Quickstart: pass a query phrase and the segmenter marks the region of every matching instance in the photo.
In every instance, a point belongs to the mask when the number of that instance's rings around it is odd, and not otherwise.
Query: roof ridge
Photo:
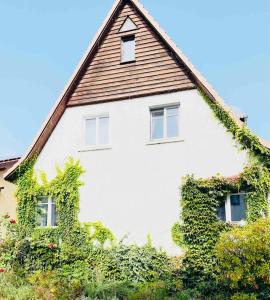
[[[113,5],[96,34],[89,45],[85,53],[77,66],[70,79],[63,90],[42,126],[40,130],[24,156],[10,169],[4,174],[4,178],[8,178],[22,162],[30,157],[37,152],[42,150],[42,145],[40,149],[36,146],[43,133],[50,130],[49,126],[53,126],[49,135],[51,134],[66,108],[66,97],[72,88],[92,53],[95,49],[99,40],[110,22],[120,6],[128,1],[131,2],[159,35],[164,42],[168,45],[176,55],[179,60],[187,67],[199,88],[203,90],[211,100],[219,103],[222,107],[233,119],[240,128],[245,124],[235,115],[233,111],[225,102],[221,97],[201,74],[189,60],[186,56],[169,37],[165,31],[159,25],[145,8],[139,0],[115,0]],[[270,149],[270,143],[260,138],[259,139],[262,145]],[[43,141],[43,147],[46,142],[49,137]],[[55,116],[57,109],[59,115]]]

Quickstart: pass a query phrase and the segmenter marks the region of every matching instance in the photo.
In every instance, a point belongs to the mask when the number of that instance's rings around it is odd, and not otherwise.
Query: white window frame
[[[129,63],[137,61],[136,60],[136,39],[135,35],[128,35],[126,36],[122,36],[121,39],[121,63],[126,64],[124,63]],[[134,41],[134,58],[129,60],[124,60],[124,45],[126,40],[130,40],[128,39],[133,39]]]
[[[111,147],[111,138],[110,121],[110,117],[108,113],[100,113],[102,114],[87,115],[83,117],[82,144],[82,149],[78,151],[81,152],[91,150],[95,150],[110,149]],[[86,132],[87,134],[86,128],[86,124],[87,120],[96,119],[97,124],[99,123],[99,119],[101,118],[108,118],[108,143],[106,144],[99,144],[98,141],[99,137],[98,135],[98,131],[99,125],[96,126],[96,144],[92,145],[87,145],[86,142]]]
[[[53,199],[49,197],[48,198],[46,197],[42,197],[47,200],[48,205],[47,218],[47,226],[40,225],[38,226],[43,228],[50,227],[57,227],[57,225],[52,225],[51,220],[52,222],[52,206],[53,204],[56,205],[56,203],[53,203]]]
[[[174,104],[170,104],[161,106],[150,107],[150,140],[151,142],[166,141],[178,141],[180,137],[180,103],[172,103]],[[177,108],[178,110],[178,135],[174,137],[168,137],[167,134],[167,110],[172,108]],[[164,111],[163,124],[163,137],[161,138],[154,139],[152,135],[153,131],[153,119],[152,112],[157,111],[159,110],[163,110]]]
[[[225,219],[227,223],[231,223],[235,224],[244,225],[246,222],[246,220],[236,221],[232,221],[231,216],[231,210],[232,208],[230,198],[233,195],[246,195],[246,193],[244,192],[238,192],[240,193],[235,193],[227,194],[225,202]]]

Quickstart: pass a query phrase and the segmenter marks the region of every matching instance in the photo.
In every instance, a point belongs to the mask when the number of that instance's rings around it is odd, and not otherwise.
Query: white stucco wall
[[[179,188],[182,176],[193,173],[196,177],[210,177],[218,173],[226,176],[237,175],[242,169],[246,160],[246,154],[237,148],[231,136],[215,118],[212,112],[196,90],[188,91],[94,105],[80,106],[67,109],[38,158],[35,169],[45,171],[50,179],[55,176],[55,163],[63,166],[65,159],[69,156],[79,158],[86,171],[83,177],[85,184],[81,191],[81,202],[80,221],[94,221],[99,220],[109,227],[119,239],[129,233],[129,240],[143,245],[146,241],[147,232],[151,234],[155,246],[161,246],[171,253],[176,253],[177,249],[171,239],[171,226],[179,219],[179,201],[180,195]],[[180,123],[181,141],[161,144],[148,144],[150,137],[150,118],[149,107],[170,103],[180,103]],[[94,115],[108,113],[110,118],[110,130],[111,148],[102,150],[88,151],[83,151],[83,118],[87,115]]]

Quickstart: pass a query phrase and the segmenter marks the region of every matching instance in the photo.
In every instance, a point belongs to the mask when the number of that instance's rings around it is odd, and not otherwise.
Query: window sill
[[[163,144],[169,143],[184,142],[184,139],[182,138],[176,137],[178,138],[169,138],[161,139],[151,140],[146,143],[146,145],[150,145]]]
[[[78,151],[79,152],[97,151],[103,150],[107,150],[112,149],[112,146],[110,145],[95,145],[97,146],[92,146],[86,147]]]
[[[122,61],[121,60],[120,65],[131,64],[136,62],[136,60],[130,60],[128,61]]]

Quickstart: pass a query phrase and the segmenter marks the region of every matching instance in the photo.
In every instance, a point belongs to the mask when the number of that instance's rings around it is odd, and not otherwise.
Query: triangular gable
[[[127,17],[122,26],[121,26],[119,31],[120,33],[129,31],[136,30],[138,28],[135,24],[131,19],[130,17]]]
[[[85,69],[82,73],[72,94],[68,100],[67,105],[70,106],[88,104],[101,102],[135,98],[156,94],[165,93],[196,88],[192,78],[182,63],[176,60],[167,44],[163,42],[152,26],[149,25],[146,20],[140,12],[130,1],[126,1],[119,7],[118,11],[114,14],[113,21],[106,29],[103,36],[99,40],[99,45],[94,57],[85,64]],[[130,63],[121,63],[122,59],[122,40],[130,35],[134,36],[136,47],[135,60]],[[119,30],[128,17],[133,19],[138,26],[137,30],[119,33]]]
[[[160,28],[158,24],[149,14],[138,0],[116,0],[113,6],[86,52],[57,101],[33,142],[26,153],[4,176],[4,178],[9,179],[22,162],[31,157],[40,153],[64,112],[68,101],[73,94],[74,96],[74,91],[85,72],[87,67],[94,57],[101,40],[103,40],[107,33],[108,28],[113,24],[115,16],[119,15],[119,11],[125,4],[129,4],[137,10],[155,33],[170,50],[176,61],[182,64],[198,87],[213,101],[217,101],[231,116],[239,126],[243,126],[244,123],[240,121],[217,93],[191,63],[187,58],[170,39],[164,31]],[[269,143],[261,139],[261,142],[265,147],[270,148]]]

